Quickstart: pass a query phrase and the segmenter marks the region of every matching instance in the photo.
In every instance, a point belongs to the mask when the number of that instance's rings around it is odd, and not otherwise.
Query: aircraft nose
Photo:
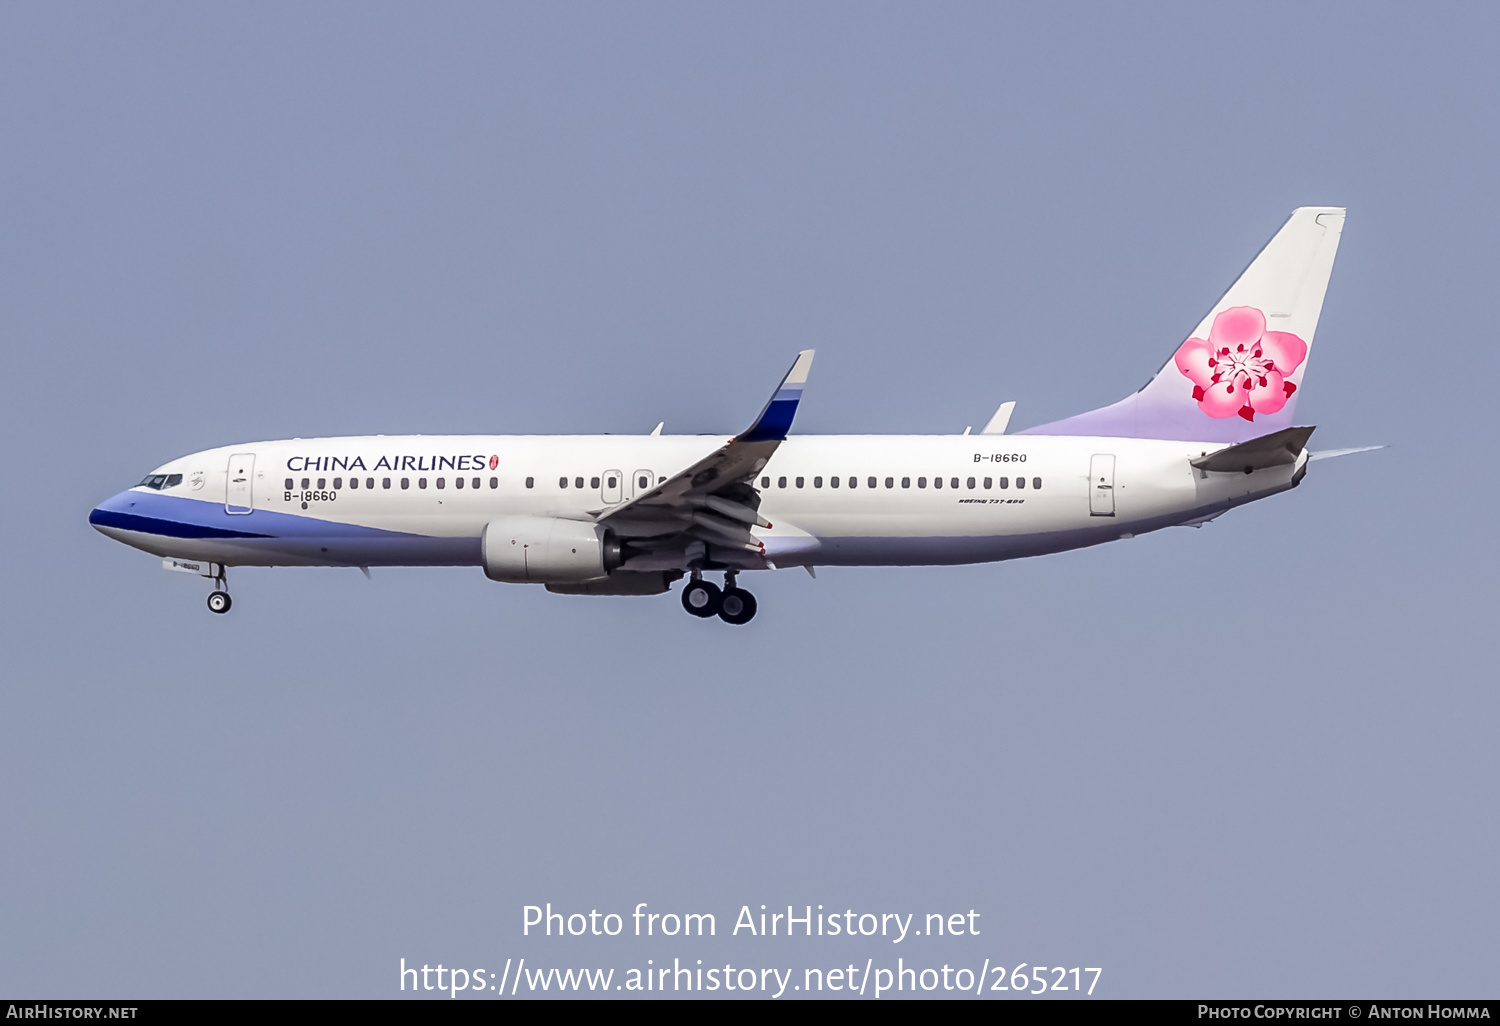
[[[89,515],[89,523],[102,533],[108,533],[107,528],[119,525],[123,513],[127,515],[136,504],[135,495],[128,490],[115,495],[93,508]]]

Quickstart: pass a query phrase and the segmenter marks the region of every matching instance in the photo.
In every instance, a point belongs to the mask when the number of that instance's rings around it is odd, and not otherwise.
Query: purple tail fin
[[[1020,432],[1024,434],[1112,436],[1236,443],[1292,426],[1296,404],[1344,222],[1343,207],[1298,208],[1166,365],[1139,391],[1115,404]]]

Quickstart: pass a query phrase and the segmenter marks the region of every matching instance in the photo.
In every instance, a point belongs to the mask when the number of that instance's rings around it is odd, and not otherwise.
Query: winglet
[[[1016,401],[1008,401],[1001,404],[994,415],[982,430],[980,434],[989,435],[1000,435],[1005,434],[1012,414],[1016,405]]]
[[[778,388],[752,425],[735,440],[742,442],[761,441],[779,441],[785,438],[792,424],[809,372],[815,351],[809,349],[801,352]]]

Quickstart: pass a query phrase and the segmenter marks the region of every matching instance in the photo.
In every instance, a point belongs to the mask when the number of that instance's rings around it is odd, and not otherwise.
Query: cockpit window
[[[183,479],[183,474],[166,475],[162,474],[153,474],[148,476],[139,483],[138,487],[145,487],[157,490],[180,485]]]

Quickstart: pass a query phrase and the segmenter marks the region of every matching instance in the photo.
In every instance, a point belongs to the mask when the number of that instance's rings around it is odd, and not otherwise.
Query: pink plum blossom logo
[[[1216,315],[1207,340],[1190,337],[1175,354],[1175,363],[1180,372],[1194,383],[1192,396],[1207,416],[1223,419],[1236,414],[1251,422],[1257,413],[1271,415],[1281,410],[1297,387],[1287,378],[1305,361],[1308,345],[1294,333],[1267,330],[1263,311],[1249,306],[1228,308]]]

